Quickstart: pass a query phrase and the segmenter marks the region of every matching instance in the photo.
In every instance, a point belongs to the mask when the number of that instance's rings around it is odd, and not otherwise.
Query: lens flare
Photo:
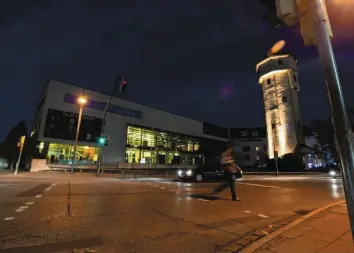
[[[342,38],[345,37],[349,37],[353,38],[354,36],[353,31],[354,15],[351,14],[354,12],[354,1],[350,0],[333,0],[331,1],[326,1],[327,5],[327,9],[328,11],[331,24],[333,27],[333,32],[335,37],[338,36]]]
[[[233,94],[234,90],[234,86],[231,84],[226,84],[226,85],[222,87],[219,91],[219,97],[222,99],[226,99],[228,98]]]

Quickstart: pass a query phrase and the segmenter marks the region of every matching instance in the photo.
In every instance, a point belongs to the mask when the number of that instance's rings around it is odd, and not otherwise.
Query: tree
[[[17,144],[21,136],[25,135],[26,137],[27,135],[27,129],[25,121],[21,121],[11,129],[5,138],[4,142],[3,143],[3,157],[7,160],[11,167],[12,166],[13,166],[16,161],[18,154],[19,150],[18,149]]]
[[[319,142],[322,147],[326,147],[330,150],[332,154],[336,156],[336,148],[334,140],[334,131],[332,122],[330,118],[327,120],[323,120],[317,119],[312,121],[311,124],[311,129],[318,134],[318,138]]]

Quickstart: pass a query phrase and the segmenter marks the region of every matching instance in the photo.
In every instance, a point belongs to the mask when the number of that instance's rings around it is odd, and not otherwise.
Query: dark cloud
[[[316,59],[317,55],[315,48],[303,48],[300,36],[286,28],[282,28],[274,30],[261,22],[261,18],[265,11],[255,0],[239,1],[220,0],[172,1],[158,0],[154,1],[138,0],[132,1],[58,0],[2,0],[0,4],[0,49],[1,85],[6,88],[2,101],[4,105],[13,105],[3,110],[3,117],[8,119],[0,131],[5,132],[20,119],[31,121],[40,91],[48,77],[51,77],[104,92],[111,91],[117,73],[129,76],[130,85],[125,97],[134,101],[160,108],[191,117],[227,126],[251,126],[264,124],[263,105],[260,89],[255,72],[255,64],[263,58],[268,48],[279,39],[286,39],[287,45],[286,50],[292,52],[300,59],[299,64],[301,75],[301,89],[300,94],[304,119],[325,115],[329,110],[316,111],[322,108],[326,101],[321,70]],[[346,66],[354,60],[346,55],[346,51],[340,50],[336,53],[341,57],[340,68],[342,73],[351,73]],[[228,86],[231,90],[226,97],[220,95],[221,90]],[[348,38],[336,39],[341,48]],[[320,90],[319,96],[313,97],[315,90]],[[307,110],[307,106],[311,106],[312,110]]]

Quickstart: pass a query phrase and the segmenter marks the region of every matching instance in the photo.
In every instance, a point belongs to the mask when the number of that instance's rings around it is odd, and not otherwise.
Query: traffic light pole
[[[103,117],[101,131],[101,136],[105,135],[104,134],[106,122],[106,116],[107,110],[111,102],[115,89],[115,87],[114,86],[114,90],[111,95],[107,101],[103,114]],[[101,175],[100,174],[100,172],[101,162],[103,157],[102,150],[103,152],[103,148],[102,145],[99,149],[98,159],[97,166],[97,176]]]
[[[118,76],[115,82],[114,87],[110,96],[108,100],[107,101],[103,114],[103,118],[101,130],[101,136],[105,135],[104,134],[106,123],[106,114],[109,106],[114,95],[116,91],[118,86],[119,86],[121,81],[121,77],[119,76]],[[100,174],[101,167],[101,163],[103,158],[103,147],[100,147],[99,150],[97,166],[97,176],[101,175]]]
[[[323,0],[313,0],[311,6],[315,20],[315,39],[325,76],[326,82],[326,86],[330,102],[332,118],[337,144],[337,148],[340,156],[343,182],[347,206],[353,239],[354,239],[354,149],[351,137],[352,133],[348,118],[340,81],[330,37],[328,32],[326,22],[330,22],[327,19],[325,4]]]

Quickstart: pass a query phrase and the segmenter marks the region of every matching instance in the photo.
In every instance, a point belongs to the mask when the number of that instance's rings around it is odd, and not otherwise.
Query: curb
[[[344,199],[343,201],[335,202],[319,208],[297,219],[285,226],[263,237],[257,241],[247,246],[239,252],[244,253],[251,253],[258,249],[276,237],[298,225],[317,214],[324,211],[329,208],[338,205],[342,204],[346,202]]]

